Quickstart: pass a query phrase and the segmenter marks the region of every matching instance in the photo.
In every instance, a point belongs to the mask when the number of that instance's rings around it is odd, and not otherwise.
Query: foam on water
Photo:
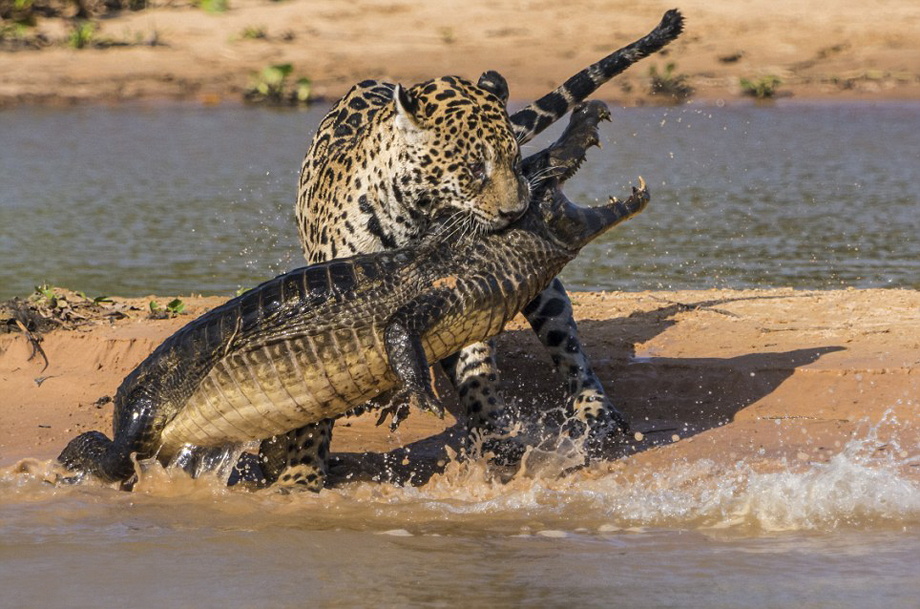
[[[652,527],[669,529],[728,530],[742,534],[785,531],[832,531],[842,528],[913,527],[920,523],[919,447],[902,447],[894,440],[880,441],[878,435],[879,426],[897,424],[888,419],[850,440],[827,462],[771,460],[754,456],[728,463],[706,458],[656,468],[632,465],[630,459],[598,464],[559,476],[576,459],[571,452],[528,454],[523,471],[505,482],[484,462],[452,459],[444,470],[419,487],[370,482],[351,482],[319,493],[281,495],[269,489],[253,492],[224,486],[218,478],[207,476],[192,480],[182,471],[145,463],[134,493],[124,493],[90,481],[74,487],[56,486],[57,465],[28,459],[0,472],[0,506],[79,496],[99,501],[163,504],[166,500],[238,522],[238,516],[257,528],[283,522],[288,526],[386,531],[403,530],[413,534],[455,529],[513,534],[532,533],[555,538],[576,530],[603,533]]]

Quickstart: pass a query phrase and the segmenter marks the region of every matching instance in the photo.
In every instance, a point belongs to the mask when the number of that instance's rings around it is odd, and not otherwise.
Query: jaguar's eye
[[[469,164],[468,168],[471,174],[475,180],[480,181],[485,181],[486,177],[486,171],[485,164],[482,160],[478,162]]]

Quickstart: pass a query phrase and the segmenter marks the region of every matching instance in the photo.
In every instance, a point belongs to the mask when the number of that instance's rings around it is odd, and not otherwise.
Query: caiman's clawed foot
[[[421,391],[404,388],[395,392],[388,405],[382,408],[376,424],[378,426],[384,423],[388,417],[392,417],[390,424],[391,431],[395,431],[413,408],[422,411],[429,412],[442,419],[444,418],[444,408],[442,403],[432,391]]]
[[[558,168],[557,173],[561,183],[573,176],[583,164],[588,149],[594,146],[602,148],[599,133],[598,126],[601,121],[609,121],[611,115],[605,103],[597,100],[579,103],[573,110],[571,119],[560,138],[548,149],[550,166]]]
[[[442,420],[444,417],[444,407],[440,400],[430,391],[407,391],[407,395],[403,396],[408,398],[409,407],[426,412],[430,412]]]
[[[376,425],[380,426],[386,421],[387,417],[391,417],[389,428],[391,432],[395,432],[403,421],[407,418],[410,411],[409,405],[403,398],[396,402],[396,395],[392,401],[388,404],[380,409],[380,413]]]
[[[611,115],[605,103],[597,100],[579,103],[572,111],[570,121],[561,135],[551,146],[525,159],[523,173],[535,180],[545,177],[557,177],[560,183],[569,179],[578,171],[585,159],[587,150],[593,146],[601,147],[598,126],[601,121],[610,120]]]

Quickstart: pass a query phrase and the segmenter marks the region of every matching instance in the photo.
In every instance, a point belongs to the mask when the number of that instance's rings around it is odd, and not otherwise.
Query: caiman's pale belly
[[[396,378],[390,369],[383,338],[384,327],[361,326],[283,340],[261,348],[234,352],[217,363],[162,432],[160,457],[169,457],[184,445],[214,446],[266,438],[326,419],[340,416],[395,386]],[[422,339],[428,361],[434,363],[467,345],[497,335],[518,309],[520,296],[504,294],[497,283],[469,286],[471,301],[438,319]]]
[[[321,420],[341,415],[393,386],[396,381],[390,370],[382,339],[382,330],[363,328],[337,330],[333,333],[289,339],[250,351],[238,351],[218,362],[163,431],[161,455],[170,455],[186,443],[198,446],[213,446],[266,438]]]

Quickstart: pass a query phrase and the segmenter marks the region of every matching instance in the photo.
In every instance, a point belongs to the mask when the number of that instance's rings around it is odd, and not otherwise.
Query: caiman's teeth
[[[561,178],[561,182],[565,182],[576,174],[586,159],[583,156],[577,160],[574,166],[564,173],[564,174]]]
[[[596,144],[596,145],[599,149],[603,149],[603,145],[601,141],[600,142],[599,138]]]
[[[640,174],[639,178],[639,189],[644,191],[645,189],[646,191],[646,184],[644,180]]]
[[[610,204],[614,204],[619,203],[619,200],[616,198],[618,197],[610,196],[609,198],[609,202]]]

